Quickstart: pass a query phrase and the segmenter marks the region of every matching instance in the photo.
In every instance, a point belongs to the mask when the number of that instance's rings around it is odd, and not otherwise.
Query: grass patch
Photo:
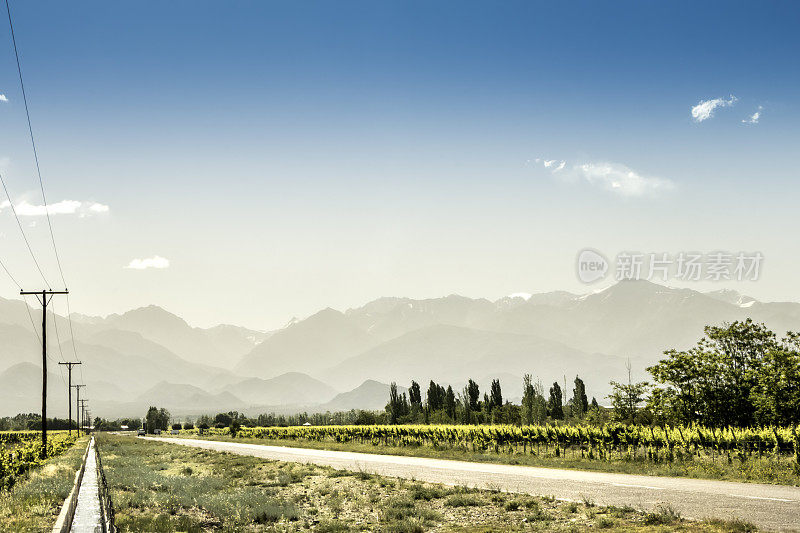
[[[15,486],[9,491],[0,491],[0,531],[43,531],[52,529],[62,505],[72,489],[76,472],[80,467],[89,437],[83,437],[70,449],[61,455],[47,460],[41,468],[32,471],[17,480]]]
[[[680,513],[670,505],[665,505],[663,504],[658,506],[656,511],[645,514],[644,523],[648,525],[673,525],[681,521]]]
[[[646,514],[628,507],[602,507],[588,499],[584,502],[561,502],[550,496],[538,497],[399,479],[362,472],[339,471],[320,466],[286,463],[118,436],[102,436],[100,448],[117,508],[118,524],[123,531],[246,531],[250,532],[327,531],[367,531],[416,532],[429,530],[463,532],[524,531],[581,531],[596,530],[664,532],[674,530],[687,532],[752,531],[744,526],[726,522],[687,522],[669,507]]]
[[[758,531],[758,529],[754,524],[738,519],[724,520],[714,519],[704,521],[708,524],[732,533],[752,533]]]
[[[429,501],[445,497],[449,492],[440,487],[429,485],[418,485],[409,489],[409,494],[412,499],[419,500]]]
[[[450,495],[445,501],[445,505],[449,507],[472,507],[485,505],[485,502],[474,495],[459,493]]]

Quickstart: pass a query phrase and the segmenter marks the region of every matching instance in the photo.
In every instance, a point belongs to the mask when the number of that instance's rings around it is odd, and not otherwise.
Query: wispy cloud
[[[702,122],[713,117],[716,109],[722,107],[732,107],[738,100],[734,95],[730,95],[728,99],[718,98],[702,101],[691,108],[691,115],[696,122]]]
[[[628,197],[638,197],[655,196],[662,192],[673,189],[675,185],[670,179],[644,175],[620,163],[606,162],[590,162],[577,164],[567,169],[567,162],[563,160],[549,160],[538,158],[534,160],[555,175],[559,174],[568,181],[581,181],[606,190],[618,195]]]
[[[6,94],[0,94],[0,102],[8,102],[8,98],[4,95]]]
[[[552,172],[558,172],[564,169],[567,161],[561,160],[546,160],[538,158],[534,160],[536,163],[540,163],[546,168],[551,169]]]
[[[16,212],[19,216],[26,216],[33,217],[51,215],[77,215],[80,217],[85,217],[91,214],[107,213],[110,206],[94,202],[84,202],[72,200],[65,200],[45,206],[32,204],[23,199],[14,205]],[[11,206],[7,199],[0,204],[0,211]]]
[[[763,106],[759,105],[757,111],[751,115],[748,119],[744,119],[740,122],[747,124],[758,124],[760,119],[761,113],[762,109],[763,111]]]
[[[152,257],[141,259],[137,258],[133,259],[125,268],[130,269],[142,270],[150,268],[161,269],[165,269],[169,267],[170,263],[168,259],[156,255]]]

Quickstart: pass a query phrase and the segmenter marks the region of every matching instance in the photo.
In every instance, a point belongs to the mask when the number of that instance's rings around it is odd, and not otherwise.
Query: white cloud
[[[718,98],[702,101],[691,108],[691,115],[696,122],[701,122],[713,117],[716,109],[720,107],[729,107],[734,105],[738,100],[734,95],[730,95],[729,99]]]
[[[674,188],[673,182],[662,178],[645,176],[640,174],[624,165],[615,163],[586,163],[575,167],[579,174],[591,184],[599,186],[620,195],[632,197],[653,196],[662,191]]]
[[[758,106],[758,110],[754,113],[748,118],[744,119],[740,122],[747,124],[757,124],[759,123],[761,111],[763,110],[763,106]]]
[[[35,205],[31,204],[26,201],[19,202],[15,207],[18,215],[23,216],[44,216],[48,213],[52,215],[63,214],[75,214],[82,205],[81,201],[68,200],[64,200],[59,202],[45,206],[43,205]]]
[[[156,255],[150,258],[140,259],[136,258],[130,261],[130,263],[124,268],[131,269],[143,270],[149,268],[164,269],[169,267],[170,263],[168,259]]]
[[[89,207],[88,209],[93,212],[100,213],[105,213],[109,211],[109,206],[107,205],[96,203],[92,203]]]
[[[18,216],[30,216],[30,217],[50,215],[73,215],[77,214],[81,217],[85,217],[90,214],[99,213],[107,213],[109,210],[109,206],[93,202],[84,202],[72,200],[65,200],[45,206],[41,205],[32,204],[23,199],[14,206]],[[7,199],[0,204],[0,210],[11,207]]]
[[[551,160],[537,159],[536,161],[553,174],[560,172],[563,178],[572,181],[583,181],[622,196],[633,197],[654,196],[660,193],[674,188],[674,183],[668,179],[643,175],[622,164],[607,162],[593,162],[577,164],[565,171],[561,172],[566,166],[566,161],[555,162]]]
[[[8,98],[3,94],[0,94],[0,102],[8,102]]]
[[[550,168],[554,172],[558,172],[564,169],[565,165],[566,165],[566,161],[562,160],[561,161],[555,160],[545,160],[538,158],[535,161],[542,164],[546,168]]]

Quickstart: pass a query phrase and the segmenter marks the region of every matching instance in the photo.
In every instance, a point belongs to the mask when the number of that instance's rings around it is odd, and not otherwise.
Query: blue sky
[[[791,2],[500,2],[135,2],[11,2],[49,203],[81,201],[75,212],[52,217],[77,311],[103,314],[157,302],[201,326],[228,321],[266,329],[327,306],[343,309],[383,295],[431,297],[455,293],[496,298],[514,291],[591,290],[577,282],[573,265],[577,250],[592,246],[612,256],[619,251],[758,250],[766,256],[761,280],[730,286],[766,300],[800,300],[795,273],[800,256],[791,230],[797,227],[798,65],[800,8]],[[8,29],[4,26],[0,50],[0,165],[16,205],[40,205]],[[27,287],[38,284],[9,208],[0,211],[1,257]],[[49,277],[58,278],[42,218],[22,217]],[[604,164],[633,173],[642,194],[607,189],[614,176],[586,177]],[[689,113],[693,105],[734,96],[735,102],[698,123]],[[127,269],[131,259],[168,258],[169,268]],[[553,173],[535,159],[565,161],[563,172]],[[12,296],[16,287],[3,279],[0,294]],[[651,191],[652,179],[669,186]],[[91,211],[93,204],[108,206],[108,212]],[[759,111],[758,123],[742,123]]]

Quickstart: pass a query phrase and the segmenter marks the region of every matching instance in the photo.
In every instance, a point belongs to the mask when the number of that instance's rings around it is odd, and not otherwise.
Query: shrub
[[[475,497],[467,494],[454,494],[449,496],[445,502],[445,505],[451,507],[461,507],[478,506],[483,505],[481,501]]]
[[[644,521],[645,525],[670,525],[679,521],[681,517],[678,511],[669,505],[661,505],[653,512],[646,514]]]
[[[194,429],[194,425],[191,422],[187,422],[183,424],[183,429],[186,430],[190,430]]]

